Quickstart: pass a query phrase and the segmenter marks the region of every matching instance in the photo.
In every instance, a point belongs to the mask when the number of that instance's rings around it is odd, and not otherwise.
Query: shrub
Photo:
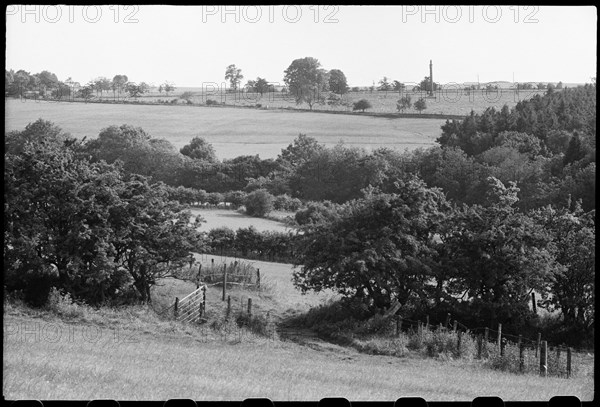
[[[354,103],[353,107],[353,111],[360,110],[363,112],[367,109],[372,108],[372,107],[371,103],[367,100],[366,99],[362,99]]]
[[[80,317],[84,315],[83,308],[74,302],[70,294],[57,289],[56,287],[51,287],[48,297],[46,306],[50,310],[54,312],[63,316],[70,317]]]
[[[273,197],[267,190],[263,189],[259,189],[248,194],[245,200],[246,213],[251,216],[259,217],[263,217],[269,213],[273,208]]]
[[[219,104],[216,100],[208,99],[206,101],[206,105],[209,106],[213,105],[217,105]]]

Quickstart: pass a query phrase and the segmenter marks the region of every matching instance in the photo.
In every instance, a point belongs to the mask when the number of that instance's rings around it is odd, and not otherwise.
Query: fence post
[[[531,293],[532,301],[532,306],[533,312],[536,316],[537,314],[537,306],[535,296],[535,292],[533,292]]]
[[[501,339],[502,339],[502,325],[500,322],[498,325],[497,346],[498,350],[502,353]]]
[[[489,334],[489,329],[487,326],[484,331],[484,338],[485,342],[488,342]]]
[[[453,325],[453,333],[456,333],[457,329],[457,320],[454,320]]]
[[[229,294],[227,297],[227,303],[226,316],[226,320],[228,320],[231,313],[231,298]]]
[[[461,342],[462,332],[460,331],[458,331],[457,336],[457,354],[460,358],[461,352]]]
[[[201,319],[203,311],[203,303],[202,301],[198,301],[198,323],[201,323]],[[198,295],[202,295],[199,293],[195,294]]]
[[[504,356],[505,351],[504,353],[506,343],[506,339],[504,338],[501,339],[500,350],[500,356]]]
[[[429,315],[426,315],[426,330],[429,330]]]
[[[477,339],[477,358],[480,359],[481,359],[482,355],[482,349],[483,339],[481,334],[478,334]]]
[[[203,293],[202,310],[202,315],[205,315],[206,311],[206,285],[203,285],[202,289]]]
[[[543,341],[541,342],[540,353],[540,375],[544,377],[548,376],[547,375],[547,341]]]
[[[446,319],[444,327],[447,328],[449,327],[450,317],[450,313],[447,313]]]
[[[560,377],[560,355],[561,353],[560,348],[561,347],[557,346],[556,351],[556,359],[557,373]]]
[[[222,301],[225,301],[226,293],[227,274],[227,265],[225,264],[223,264],[223,280],[222,297]]]
[[[397,316],[396,319],[396,336],[400,336],[401,329],[402,323],[402,318],[399,316]]]
[[[175,301],[174,312],[174,316],[176,320],[178,316],[178,311],[179,299],[180,298],[176,297]]]
[[[537,359],[538,355],[538,349],[540,348],[541,342],[541,333],[538,333],[538,336],[535,348],[535,356]]]
[[[522,335],[519,335],[519,370],[522,374],[524,370],[524,345],[521,339],[522,339]]]
[[[571,361],[572,355],[572,351],[570,347],[568,348],[567,349],[567,368],[566,366],[567,372],[566,370],[567,377],[568,379],[571,375],[571,371],[572,365],[571,366],[572,360]]]
[[[257,268],[257,273],[256,271],[257,277],[256,283],[257,285],[257,289],[260,289],[260,270],[261,269]]]
[[[248,314],[251,318],[252,314],[252,298],[248,298]]]

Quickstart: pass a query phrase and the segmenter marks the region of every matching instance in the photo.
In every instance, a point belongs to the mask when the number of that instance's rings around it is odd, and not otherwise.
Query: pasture
[[[199,400],[242,400],[249,397],[267,397],[273,400],[318,400],[324,397],[345,397],[351,400],[395,400],[400,397],[417,396],[430,400],[472,400],[478,396],[500,396],[504,401],[548,400],[555,395],[574,395],[585,401],[593,398],[593,377],[588,375],[569,379],[510,374],[481,368],[474,362],[428,359],[413,356],[399,357],[363,354],[351,348],[316,342],[306,346],[290,341],[261,337],[239,329],[215,331],[205,325],[184,324],[158,318],[143,308],[86,310],[80,317],[60,318],[45,311],[34,311],[7,305],[4,314],[4,334],[3,395],[9,399],[118,399],[141,400],[184,398]],[[261,293],[231,289],[233,308],[241,306],[248,295],[253,297],[256,312],[272,311],[280,318],[330,299],[332,294],[321,293],[302,296],[290,285],[291,265],[255,262],[271,289]],[[156,302],[169,301],[176,295],[184,295],[195,288],[192,283],[166,281],[152,293]],[[216,286],[207,290],[207,314],[223,314],[225,304],[220,301],[220,287]]]
[[[189,211],[195,216],[200,215],[206,222],[202,224],[200,231],[209,231],[212,229],[222,227],[228,227],[235,231],[239,228],[245,228],[253,226],[260,232],[269,231],[285,232],[290,229],[284,223],[271,219],[252,217],[234,210],[222,209],[203,209],[193,208]],[[273,211],[270,216],[280,218],[294,214],[289,213]]]
[[[335,111],[351,111],[353,103],[361,99],[367,99],[373,106],[367,111],[379,113],[397,113],[396,101],[401,97],[406,95],[410,96],[413,103],[422,97],[426,99],[427,108],[423,113],[467,116],[472,110],[479,114],[489,107],[500,109],[506,104],[510,108],[514,106],[520,101],[526,100],[538,94],[543,95],[546,90],[527,90],[501,89],[487,92],[483,90],[466,92],[458,89],[450,83],[439,91],[434,93],[434,98],[428,98],[425,92],[366,91],[350,92],[344,95],[343,99],[349,102],[349,106],[345,107],[340,105],[315,104],[312,109]],[[309,109],[307,104],[296,105],[295,100],[289,95],[279,92],[270,92],[262,95],[255,93],[240,92],[236,93],[202,93],[200,88],[187,88],[186,90],[194,95],[190,100],[196,104],[204,104],[208,98],[227,105],[242,106],[254,106],[258,104],[272,108],[294,108]],[[150,94],[139,99],[149,101],[157,101],[166,98]],[[419,113],[413,108],[405,110],[406,113]],[[177,90],[173,96],[181,94],[184,90]]]
[[[310,112],[248,109],[225,107],[146,105],[49,102],[29,100],[7,99],[5,106],[5,131],[21,130],[29,123],[41,118],[52,121],[65,131],[79,138],[95,138],[104,127],[126,124],[141,127],[154,138],[165,138],[178,149],[189,143],[194,136],[204,137],[215,149],[217,156],[221,159],[233,158],[238,156],[259,154],[261,158],[274,158],[301,133],[315,138],[322,144],[333,146],[341,140],[348,145],[371,149],[386,147],[401,150],[432,146],[441,132],[440,127],[446,121],[441,119],[399,118],[394,119],[354,115],[338,115]]]

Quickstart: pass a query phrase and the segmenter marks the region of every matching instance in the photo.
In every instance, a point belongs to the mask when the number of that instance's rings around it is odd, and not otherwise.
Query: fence
[[[449,313],[445,322],[435,326],[429,323],[429,316],[426,316],[425,321],[415,321],[395,315],[391,320],[397,337],[404,331],[410,331],[418,336],[421,341],[428,335],[444,333],[453,335],[452,339],[455,343],[455,351],[460,357],[470,350],[465,341],[471,341],[472,356],[478,359],[489,359],[493,366],[523,373],[539,372],[541,377],[554,376],[568,378],[572,377],[575,368],[574,359],[575,353],[572,347],[551,345],[538,334],[536,339],[525,338],[521,335],[509,335],[502,332],[502,324],[498,324],[498,329],[494,330],[488,327],[469,328],[456,320],[451,321]]]
[[[184,322],[202,322],[206,309],[206,284],[197,285],[197,289],[180,300],[177,296],[173,304],[172,305],[159,313],[163,315],[171,313],[175,319]]]
[[[226,290],[228,285],[240,285],[244,287],[253,287],[260,291],[261,285],[261,280],[260,269],[237,261],[231,262],[229,264],[225,263],[215,265],[213,257],[209,266],[203,266],[201,263],[198,267],[197,279],[209,286],[213,285],[222,284],[224,289],[223,300],[225,299]]]

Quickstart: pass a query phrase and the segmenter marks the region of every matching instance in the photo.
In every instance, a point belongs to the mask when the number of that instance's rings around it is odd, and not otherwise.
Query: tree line
[[[50,98],[58,100],[72,98],[80,98],[87,100],[94,96],[101,98],[106,94],[112,94],[113,99],[120,99],[124,94],[129,97],[136,98],[150,91],[153,86],[145,82],[131,82],[126,74],[117,74],[111,79],[104,77],[95,78],[82,85],[78,82],[73,81],[70,77],[63,81],[59,80],[55,74],[45,70],[39,73],[33,74],[22,69],[17,71],[5,69],[5,95],[15,97],[38,96],[44,98]],[[166,81],[158,87],[159,93],[165,92],[167,96],[176,89],[173,83]]]

